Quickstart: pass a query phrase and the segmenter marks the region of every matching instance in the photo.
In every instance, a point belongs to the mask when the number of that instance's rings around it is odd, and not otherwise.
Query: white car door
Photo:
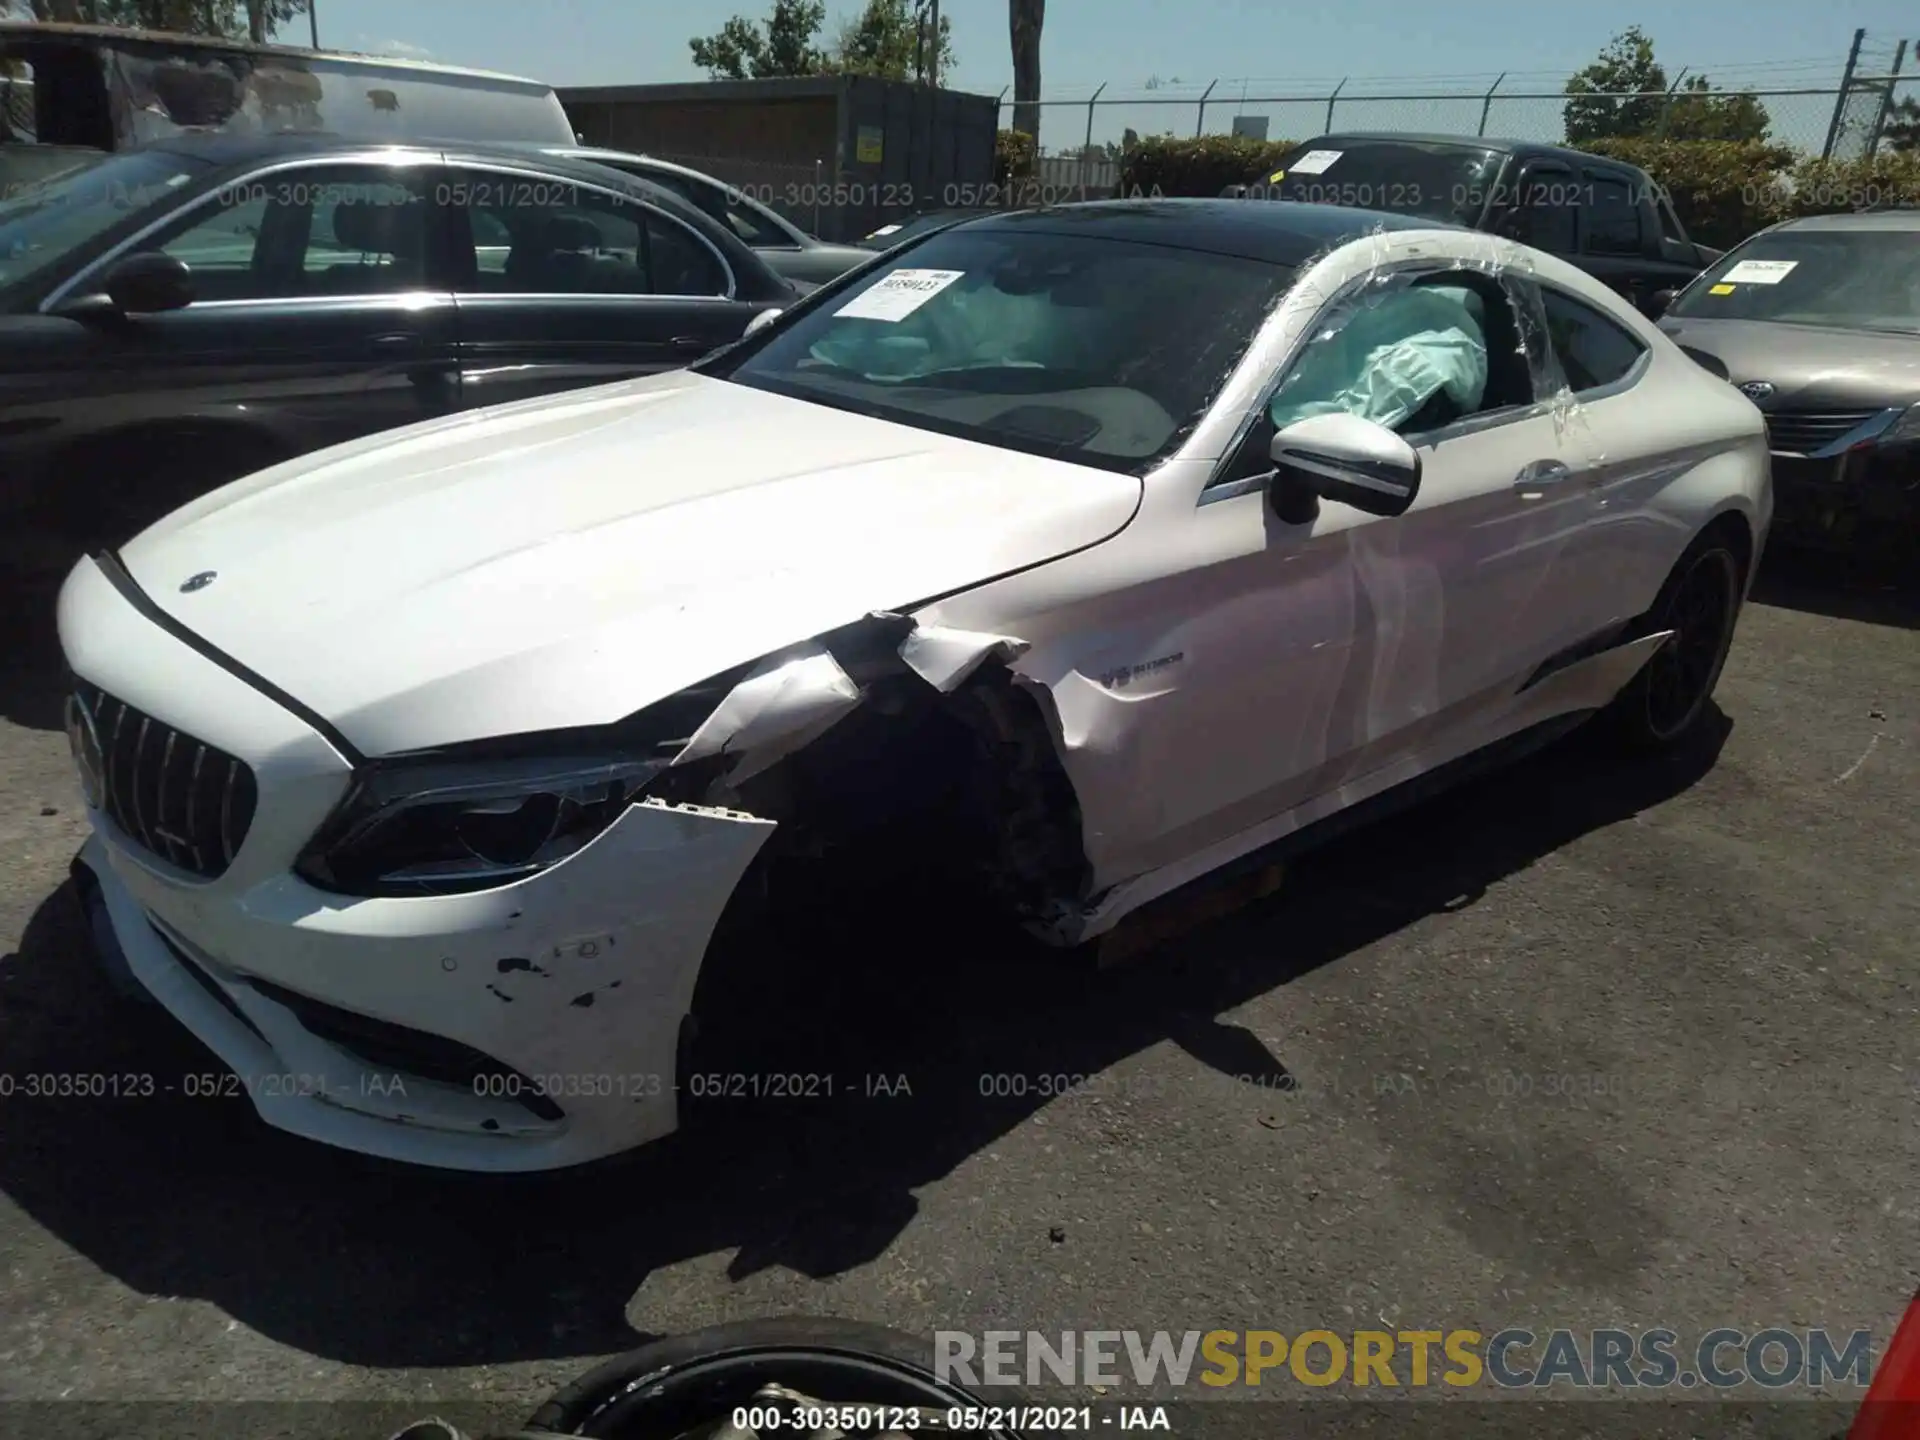
[[[1376,347],[1354,354],[1346,372],[1313,353],[1352,316],[1337,296],[1303,333],[1315,338],[1290,358],[1278,393],[1200,495],[1189,553],[1203,562],[1188,568],[1164,633],[1182,635],[1177,689],[1142,680],[1132,692],[1158,703],[1139,707],[1133,757],[1153,781],[1158,813],[1143,859],[1167,864],[1398,761],[1450,754],[1488,722],[1486,708],[1517,689],[1543,660],[1581,638],[1555,569],[1591,527],[1595,478],[1588,451],[1568,441],[1560,412],[1537,393],[1511,286],[1480,272],[1426,269],[1369,300],[1371,334],[1392,330],[1393,307],[1418,284],[1463,292],[1485,338],[1488,371],[1479,394],[1450,414],[1418,413],[1398,427],[1423,461],[1419,495],[1407,514],[1387,519],[1327,500],[1308,524],[1288,524],[1275,513],[1264,484],[1275,409],[1284,417],[1302,408],[1295,373],[1314,368],[1314,400],[1365,392]]]

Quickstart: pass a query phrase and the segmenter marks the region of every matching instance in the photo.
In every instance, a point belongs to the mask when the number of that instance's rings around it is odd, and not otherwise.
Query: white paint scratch
[[[1835,784],[1844,783],[1860,770],[1877,745],[1880,735],[1876,733],[1870,737],[1866,748],[1858,759],[1844,772],[1836,779]]]

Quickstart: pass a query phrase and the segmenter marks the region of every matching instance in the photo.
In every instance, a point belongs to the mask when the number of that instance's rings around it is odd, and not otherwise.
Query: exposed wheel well
[[[697,1046],[704,1066],[783,1029],[802,1005],[815,1012],[822,998],[863,982],[862,965],[882,964],[878,983],[913,983],[928,927],[1010,931],[1017,921],[1084,898],[1092,877],[1083,846],[1079,807],[1039,700],[1004,667],[990,663],[952,693],[942,695],[910,673],[868,683],[862,705],[800,750],[732,790],[712,789],[706,799],[778,821],[778,828],[742,880],[708,947],[692,1002],[694,1033],[683,1047],[682,1065]],[[861,943],[885,934],[900,937],[876,946]]]

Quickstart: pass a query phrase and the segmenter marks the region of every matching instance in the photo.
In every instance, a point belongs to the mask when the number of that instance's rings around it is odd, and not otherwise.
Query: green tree
[[[832,68],[847,73],[872,75],[899,80],[914,79],[933,73],[948,74],[955,64],[950,17],[943,15],[939,22],[939,46],[937,67],[923,42],[923,20],[910,0],[869,0],[860,16],[843,24],[831,61]]]
[[[819,74],[828,70],[828,57],[816,42],[825,17],[824,0],[774,0],[771,14],[763,24],[738,15],[729,19],[718,33],[689,40],[694,61],[713,79],[756,79]]]
[[[1897,102],[1889,108],[1886,124],[1882,130],[1881,143],[1884,148],[1902,153],[1920,150],[1920,99],[1909,97]]]
[[[772,12],[763,23],[735,15],[715,34],[689,40],[694,60],[713,79],[754,79],[839,73],[865,74],[900,80],[915,79],[919,62],[932,59],[921,50],[921,21],[911,0],[868,0],[860,14],[844,23],[831,50],[822,47],[818,36],[825,19],[824,0],[774,0]],[[954,65],[950,20],[943,16],[940,23],[940,68],[944,73]]]
[[[1752,94],[1719,92],[1705,75],[1689,77],[1670,97],[1668,75],[1656,59],[1651,38],[1636,25],[1615,36],[1594,62],[1571,77],[1565,87],[1564,127],[1568,143],[1577,145],[1600,139],[1662,135],[1669,139],[1765,141],[1771,121],[1763,105]]]

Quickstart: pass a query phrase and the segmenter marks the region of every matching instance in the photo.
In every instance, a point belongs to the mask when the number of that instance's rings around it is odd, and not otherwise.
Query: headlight
[[[295,870],[308,882],[331,892],[368,896],[454,893],[492,888],[536,873],[574,854],[612,824],[668,760],[625,756],[595,760],[583,757],[483,763],[400,764],[390,769],[375,767],[360,779],[296,862]]]
[[[1920,403],[1907,408],[1878,438],[1878,443],[1883,445],[1900,444],[1920,441]]]

